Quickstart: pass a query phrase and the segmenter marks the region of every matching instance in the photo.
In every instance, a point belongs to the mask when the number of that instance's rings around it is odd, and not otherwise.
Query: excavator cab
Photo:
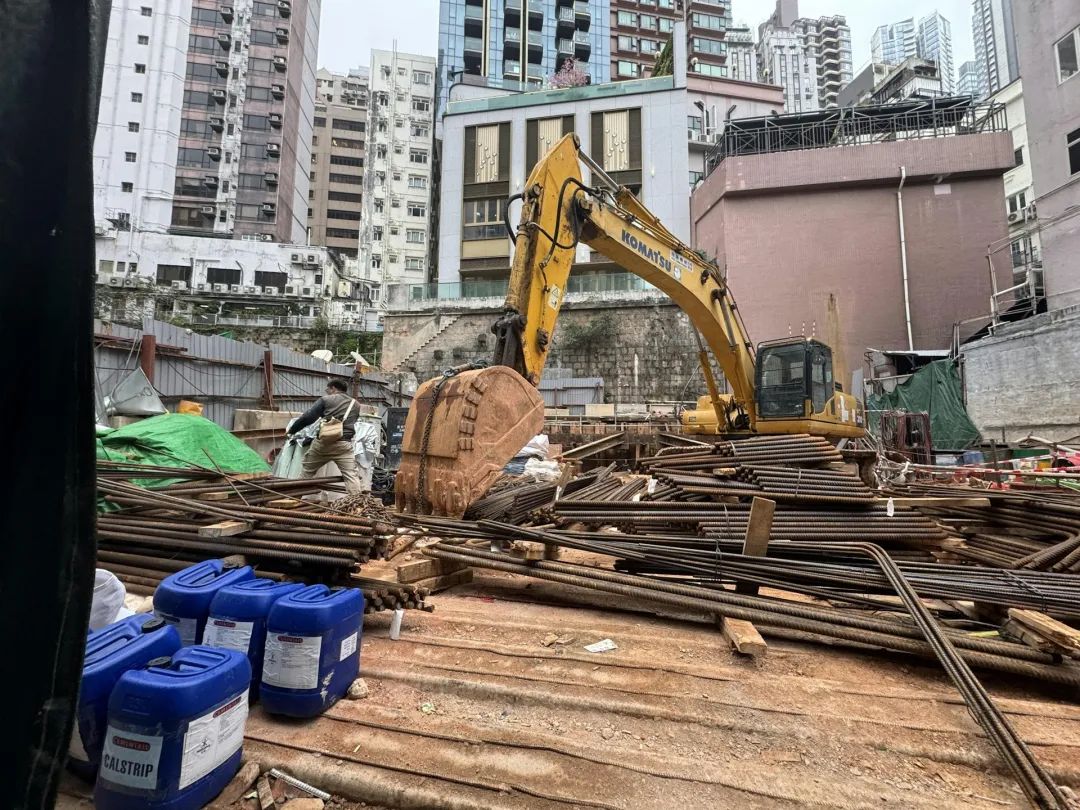
[[[786,432],[797,428],[792,422],[817,423],[803,426],[809,432],[825,435],[845,436],[861,434],[864,422],[862,406],[854,397],[843,392],[842,385],[835,380],[832,348],[816,340],[798,337],[760,343],[757,349],[755,380],[757,413],[761,432]]]

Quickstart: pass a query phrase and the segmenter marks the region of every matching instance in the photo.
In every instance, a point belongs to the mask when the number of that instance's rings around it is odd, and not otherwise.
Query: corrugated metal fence
[[[303,411],[323,394],[329,378],[335,377],[350,381],[354,373],[353,365],[326,364],[308,355],[280,345],[263,346],[255,343],[199,334],[168,323],[146,319],[141,330],[99,321],[95,323],[95,355],[96,397],[99,414],[104,412],[103,401],[130,372],[140,367],[140,358],[152,368],[152,383],[168,410],[175,410],[182,398],[202,404],[204,416],[231,431],[236,409],[273,408],[284,411]],[[151,354],[145,336],[153,336],[156,350]],[[267,373],[266,356],[271,358],[272,374]]]

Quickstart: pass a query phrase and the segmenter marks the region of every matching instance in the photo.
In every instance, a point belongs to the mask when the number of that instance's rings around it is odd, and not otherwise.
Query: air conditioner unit
[[[239,294],[241,291],[241,285],[237,284],[228,285],[230,293]]]
[[[1020,211],[1008,213],[1008,221],[1011,225],[1022,221],[1022,214]]]
[[[290,37],[288,29],[283,27],[277,28],[275,33],[277,38],[280,43],[287,43]]]
[[[274,172],[265,172],[264,175],[264,183],[269,186],[276,186],[278,183],[278,173]]]
[[[108,285],[111,287],[124,287],[124,281],[123,277],[113,275],[108,278]]]
[[[225,125],[225,121],[223,117],[217,116],[209,118],[210,128],[217,132],[223,132]]]
[[[105,236],[108,230],[105,226],[101,225],[95,225],[95,236]]]
[[[291,3],[287,0],[279,0],[278,5],[278,11],[280,17],[287,18],[291,16]]]
[[[288,296],[292,296],[297,295],[298,287],[291,285],[286,285],[284,288],[284,294]]]
[[[186,291],[188,289],[188,285],[185,281],[179,280],[174,280],[170,283],[173,290],[182,290]]]
[[[315,297],[313,287],[302,287],[300,293],[301,297],[310,298]]]
[[[204,283],[199,283],[195,285],[195,290],[199,292],[206,292],[211,285]]]
[[[338,285],[338,290],[337,294],[339,298],[340,297],[347,298],[351,296],[351,286],[349,282],[345,281],[340,281]]]
[[[205,175],[202,182],[203,185],[208,188],[217,188],[219,185],[219,178],[215,175]]]
[[[222,151],[220,147],[215,146],[207,147],[207,153],[211,160],[216,161],[220,161],[222,155]]]
[[[292,253],[290,257],[290,262],[294,264],[298,264],[302,263],[303,259],[303,255],[298,253]]]
[[[692,141],[699,139],[699,131],[697,130],[688,128],[688,139]]]
[[[228,50],[231,48],[232,42],[232,38],[230,34],[222,32],[217,35],[217,37],[219,44],[223,49]]]
[[[277,113],[269,113],[268,119],[270,126],[276,128],[280,128],[283,123],[283,118],[281,114]]]
[[[261,207],[262,213],[266,215],[272,215],[276,213],[276,207],[275,203],[271,202],[264,202]]]
[[[273,142],[266,144],[265,150],[267,155],[276,157],[280,155],[280,144]]]
[[[258,294],[260,288],[253,286],[244,286],[243,292],[247,294]]]
[[[219,104],[224,104],[227,100],[227,91],[219,89],[211,90],[211,95],[214,101]]]
[[[263,294],[269,296],[277,296],[280,294],[280,290],[278,287],[268,286],[263,288]]]
[[[275,56],[273,60],[274,67],[279,71],[285,71],[287,68],[287,58],[283,56]]]
[[[269,233],[265,233],[260,235],[261,241],[266,242],[274,242],[274,235]]]
[[[309,265],[313,265],[318,266],[320,263],[320,257],[316,254],[307,254],[305,257],[305,263]]]
[[[215,70],[223,77],[227,77],[229,70],[229,65],[227,61],[219,60],[215,62]]]
[[[1024,209],[1023,208],[1025,221],[1035,221],[1037,218],[1037,210],[1034,202]]]
[[[131,277],[127,277],[123,279],[123,286],[127,288],[134,288],[139,286],[138,279]]]
[[[212,217],[216,215],[216,210],[214,206],[209,205],[205,205],[200,207],[200,213],[204,216]]]
[[[271,87],[271,93],[274,98],[280,99],[284,98],[285,94],[285,86],[280,84],[273,84]]]
[[[216,283],[212,285],[214,293],[224,293],[228,292],[229,285],[220,283]]]
[[[234,10],[232,6],[220,6],[219,12],[224,22],[228,23],[232,23],[234,16]]]

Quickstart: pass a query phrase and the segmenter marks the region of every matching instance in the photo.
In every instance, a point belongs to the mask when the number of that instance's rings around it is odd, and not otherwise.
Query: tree
[[[563,62],[561,67],[549,80],[551,86],[558,89],[584,86],[589,84],[589,76],[577,67],[575,59],[572,57],[567,59]]]

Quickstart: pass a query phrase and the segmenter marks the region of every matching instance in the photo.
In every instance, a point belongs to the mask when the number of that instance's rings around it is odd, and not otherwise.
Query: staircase
[[[461,315],[443,316],[441,325],[432,333],[428,339],[393,367],[393,372],[399,372],[407,371],[408,367],[415,359],[419,355],[459,320]]]

